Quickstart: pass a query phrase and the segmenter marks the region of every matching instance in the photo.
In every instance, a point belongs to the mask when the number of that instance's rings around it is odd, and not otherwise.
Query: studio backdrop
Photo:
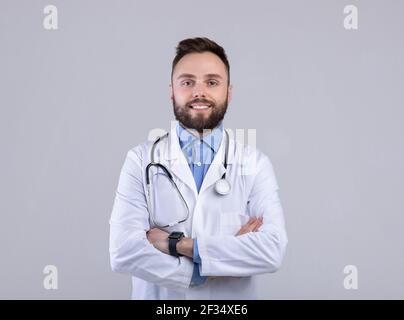
[[[403,18],[404,3],[400,1],[313,0],[307,1],[184,1],[156,1],[0,0],[0,192],[0,299],[130,299],[131,277],[111,272],[109,257],[109,222],[120,171],[128,151],[148,139],[148,134],[154,129],[169,130],[174,117],[169,92],[171,65],[177,43],[188,37],[208,37],[225,48],[230,62],[233,96],[224,121],[225,126],[233,130],[256,130],[256,146],[270,157],[277,177],[289,241],[282,267],[277,273],[260,275],[259,287],[261,299],[337,299],[404,298],[404,214],[403,75],[404,71]]]

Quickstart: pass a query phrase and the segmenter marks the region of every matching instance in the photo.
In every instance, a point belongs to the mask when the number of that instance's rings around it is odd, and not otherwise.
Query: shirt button
[[[201,162],[197,162],[196,164],[197,166],[201,166]]]

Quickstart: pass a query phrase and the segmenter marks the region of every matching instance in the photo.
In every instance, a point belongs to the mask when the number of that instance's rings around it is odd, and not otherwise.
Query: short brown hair
[[[222,61],[226,67],[228,78],[228,85],[230,82],[230,66],[224,49],[219,45],[215,42],[205,37],[197,37],[195,38],[191,38],[185,39],[179,42],[176,48],[176,55],[174,58],[172,65],[171,77],[172,79],[174,69],[179,60],[187,54],[193,53],[197,53],[210,52],[218,56]]]

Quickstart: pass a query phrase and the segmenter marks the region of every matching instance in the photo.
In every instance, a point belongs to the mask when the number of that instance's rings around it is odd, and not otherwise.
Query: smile
[[[194,104],[190,105],[190,108],[195,109],[201,110],[210,108],[210,105],[197,104]]]

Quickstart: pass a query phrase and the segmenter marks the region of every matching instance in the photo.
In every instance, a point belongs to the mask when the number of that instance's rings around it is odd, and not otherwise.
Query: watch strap
[[[169,239],[169,251],[170,255],[177,257],[179,256],[178,252],[177,251],[176,245],[179,240],[180,239],[170,238]]]

